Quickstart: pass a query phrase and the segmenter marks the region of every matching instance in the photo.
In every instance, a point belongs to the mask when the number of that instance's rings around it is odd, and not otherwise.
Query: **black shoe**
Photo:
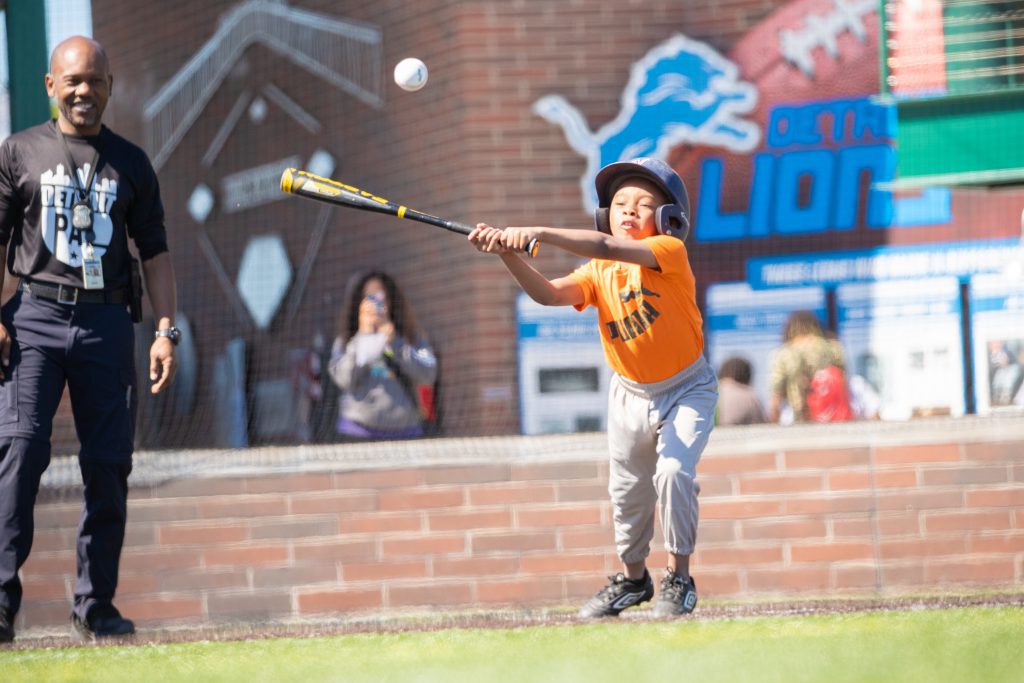
[[[621,573],[609,577],[610,583],[602,589],[579,610],[578,617],[585,618],[616,616],[626,608],[651,600],[654,594],[653,582],[649,573],[645,571],[643,579],[638,583],[628,579]]]
[[[666,576],[662,579],[659,596],[652,611],[655,617],[669,617],[692,613],[697,603],[697,593],[695,583],[692,577],[684,581],[674,570],[668,568]]]
[[[111,604],[105,605],[95,605],[88,611],[86,620],[82,620],[76,613],[72,612],[71,620],[74,631],[82,639],[94,640],[98,638],[119,637],[133,635],[135,631],[133,622],[122,617],[118,610]]]
[[[9,612],[6,608],[0,608],[0,643],[8,643],[13,642],[15,636],[14,625],[14,615]]]

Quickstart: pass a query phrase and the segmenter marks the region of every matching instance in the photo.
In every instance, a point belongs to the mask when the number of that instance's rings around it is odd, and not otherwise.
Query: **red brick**
[[[198,570],[176,571],[165,571],[157,573],[159,580],[159,592],[178,592],[187,593],[201,590],[212,591],[223,589],[232,589],[245,588],[249,586],[249,582],[247,569],[243,567],[229,567],[224,569],[203,568]]]
[[[519,562],[521,574],[533,574],[548,575],[557,577],[567,573],[580,572],[592,573],[601,571],[604,563],[601,558],[586,554],[575,554],[560,553],[556,554],[526,554],[521,557]],[[544,579],[545,583],[552,579]]]
[[[698,585],[698,593],[701,600],[714,599],[740,595],[741,591],[740,578],[736,571],[715,571],[693,565],[691,570]]]
[[[967,539],[967,552],[971,554],[994,553],[1024,553],[1024,529],[1003,534],[993,535],[970,535]]]
[[[806,566],[798,568],[774,569],[764,570],[760,568],[751,568],[747,573],[747,588],[754,592],[798,591],[805,593],[830,588],[829,569],[815,566]]]
[[[883,587],[894,587],[919,586],[925,583],[924,568],[919,559],[915,559],[909,562],[888,562],[880,563],[879,568]]]
[[[501,551],[521,552],[541,550],[554,550],[556,546],[556,537],[554,533],[546,532],[531,532],[529,533],[474,533],[471,538],[471,546],[473,554]]]
[[[379,509],[386,511],[417,510],[435,508],[458,507],[464,504],[465,490],[461,488],[432,488],[434,489],[394,490],[383,491],[379,493]]]
[[[201,598],[191,595],[180,595],[160,594],[162,595],[132,597],[128,596],[118,599],[117,606],[124,616],[141,623],[165,623],[176,620],[195,619],[206,616]]]
[[[601,523],[602,519],[600,507],[594,505],[579,504],[570,506],[568,505],[521,508],[516,512],[516,528],[523,529],[545,527],[589,525]]]
[[[762,566],[766,564],[781,563],[783,559],[783,550],[781,544],[769,546],[747,546],[715,548],[704,548],[698,543],[697,549],[693,561],[702,567],[721,565]]]
[[[208,567],[242,565],[249,566],[256,565],[279,564],[287,562],[289,558],[288,548],[280,544],[273,545],[249,545],[225,548],[207,549],[202,553],[204,565]]]
[[[802,469],[815,469],[826,470],[839,467],[866,466],[870,464],[870,451],[866,448],[833,448],[831,449],[799,450],[786,451],[783,458],[785,470]]]
[[[470,583],[462,581],[455,583],[446,583],[434,581],[413,585],[405,585],[389,584],[387,591],[387,606],[392,607],[436,605],[466,605],[474,602],[472,587]]]
[[[318,492],[309,494],[293,493],[288,500],[289,512],[293,514],[341,514],[351,512],[365,512],[377,509],[377,494],[372,492]]]
[[[331,473],[306,473],[281,476],[267,476],[253,477],[246,480],[246,493],[268,493],[307,492],[325,490],[332,488],[333,482]]]
[[[191,499],[211,497],[234,496],[246,493],[246,480],[242,478],[228,477],[204,478],[198,476],[172,480],[158,487],[151,487],[151,498],[187,498]]]
[[[423,472],[424,484],[429,485],[475,484],[497,482],[507,482],[510,477],[510,464],[478,464],[473,466],[443,467],[426,468]]]
[[[158,592],[160,577],[156,574],[144,574],[120,573],[117,588],[117,594],[119,597],[129,595],[144,595]]]
[[[998,529],[1010,529],[1012,523],[1010,511],[988,512],[958,512],[942,513],[938,512],[926,513],[924,519],[924,527],[927,533],[975,531],[990,531]]]
[[[703,501],[700,508],[701,519],[711,520],[758,518],[782,514],[784,505],[783,501],[775,499],[765,500],[725,500]]]
[[[430,531],[443,531],[464,530],[484,528],[509,528],[512,524],[512,514],[510,510],[503,509],[474,510],[470,509],[465,512],[449,513],[430,513],[427,518],[427,526]]]
[[[426,561],[421,559],[402,562],[375,562],[369,563],[347,562],[342,564],[341,571],[341,579],[346,582],[375,581],[379,582],[398,579],[421,579],[428,576]]]
[[[593,462],[561,462],[559,463],[516,463],[512,465],[511,474],[512,479],[516,481],[560,481],[576,479],[599,479],[597,465]]]
[[[557,601],[563,599],[562,584],[558,581],[544,581],[533,579],[523,579],[503,581],[495,581],[483,579],[478,582],[477,599],[480,603],[489,604],[515,604]]]
[[[854,493],[831,493],[824,495],[791,496],[782,502],[786,513],[790,515],[816,515],[840,513],[856,513],[863,512],[873,509],[876,500],[871,496]]]
[[[778,475],[743,477],[739,478],[739,495],[771,494],[797,492],[814,492],[822,490],[822,474],[804,476],[790,475]]]
[[[513,557],[469,557],[467,558],[439,558],[432,561],[433,570],[432,575],[438,577],[466,577],[471,579],[480,576],[513,574],[518,570],[519,560]]]
[[[779,519],[770,521],[744,521],[740,527],[740,535],[744,541],[783,540],[798,539],[823,539],[828,531],[822,519]]]
[[[207,596],[207,608],[210,618],[215,619],[227,617],[253,619],[264,619],[291,615],[291,598],[289,590],[272,590],[233,592],[220,591]]]
[[[366,470],[334,473],[333,478],[333,484],[335,489],[369,489],[374,490],[401,487],[412,487],[422,485],[424,481],[424,470],[416,468],[402,468]]]
[[[288,513],[285,498],[278,496],[262,495],[260,496],[239,496],[223,499],[204,501],[199,502],[199,514],[201,518],[241,518],[275,516],[283,515]]]
[[[743,474],[748,474],[760,471],[773,472],[778,470],[776,454],[772,453],[751,453],[753,454],[733,455],[706,454],[701,460],[698,466],[698,481],[702,475],[710,474],[730,475]]]
[[[298,608],[299,613],[304,615],[321,613],[338,612],[344,613],[356,610],[364,610],[378,608],[383,605],[383,588],[360,588],[354,589],[320,590],[300,591],[297,598]]]
[[[425,516],[418,513],[351,513],[342,516],[339,521],[339,530],[340,534],[365,533],[394,533],[423,530]]]
[[[838,538],[857,537],[870,537],[874,532],[875,525],[871,519],[867,517],[855,517],[844,519],[833,519],[832,526],[833,535]]]
[[[834,575],[833,588],[840,590],[860,589],[865,590],[875,590],[880,588],[880,580],[875,565],[857,565],[834,567]]]
[[[336,582],[338,578],[338,572],[335,566],[327,564],[306,564],[298,566],[274,567],[255,567],[252,571],[252,585],[253,589],[270,588],[289,589],[296,586]]]
[[[898,513],[886,512],[878,515],[876,521],[880,534],[884,536],[897,536],[916,535],[921,532],[920,515],[916,511],[912,510],[906,512]]]
[[[966,493],[966,502],[968,508],[1019,508],[1024,507],[1024,487],[998,489],[992,488],[969,490]]]
[[[923,488],[909,491],[884,491],[877,494],[875,504],[876,509],[880,511],[892,511],[907,510],[922,511],[952,509],[960,510],[963,506],[963,490],[935,490]]]
[[[960,448],[958,444],[948,443],[941,444],[909,445],[875,446],[875,463],[879,466],[899,464],[943,462],[956,462],[960,460]]]
[[[732,520],[702,520],[699,522],[697,538],[699,543],[704,544],[711,543],[715,544],[720,543],[729,543],[734,542],[737,538],[737,533],[739,526],[739,522]]]
[[[737,492],[736,476],[701,476],[698,480],[700,487],[700,495],[703,500],[712,497],[721,497],[733,495]]]
[[[923,468],[922,473],[922,484],[928,486],[959,486],[981,484],[1001,484],[1010,482],[1010,472],[1008,467],[1004,465],[969,466],[958,465],[953,467],[931,468]]]
[[[160,544],[167,546],[172,545],[212,545],[246,540],[248,536],[248,529],[243,523],[205,522],[165,525],[158,528],[157,536]]]
[[[804,545],[793,545],[790,550],[792,561],[796,563],[809,562],[837,562],[855,560],[872,560],[874,556],[873,546],[869,543],[835,543]]]
[[[163,499],[129,502],[128,515],[129,524],[156,522],[193,520],[199,518],[198,501],[184,501]]]
[[[942,582],[958,582],[982,584],[990,584],[995,582],[1006,583],[1013,583],[1015,576],[1014,563],[1011,557],[1000,557],[999,558],[969,559],[954,561],[929,561],[925,563],[925,577],[927,581]]]
[[[295,543],[292,550],[296,564],[311,563],[331,563],[358,560],[364,561],[377,556],[377,544],[375,540],[357,539],[347,539],[342,536],[337,539],[314,541],[304,541]]]
[[[461,554],[467,551],[468,544],[467,539],[464,535],[432,535],[390,539],[381,542],[381,554],[383,558],[430,556],[441,555]]]
[[[1007,462],[1020,462],[1021,454],[1021,442],[979,442],[977,443],[964,443],[962,447],[965,460],[972,461]]]
[[[21,573],[25,600],[62,598],[69,600],[73,599],[75,576],[73,566],[68,573],[60,575],[52,575],[45,578],[26,572]]]
[[[505,484],[484,485],[469,487],[469,505],[496,505],[522,503],[533,503],[552,502],[556,500],[556,484],[537,482],[525,483],[521,482],[512,482]]]
[[[586,548],[604,548],[614,544],[614,537],[611,528],[601,527],[566,529],[559,530],[558,535],[561,547],[567,550]]]
[[[591,483],[583,482],[558,483],[555,499],[559,502],[605,502],[609,497],[607,484],[598,482]]]
[[[200,553],[182,552],[179,547],[159,550],[139,550],[122,553],[120,567],[122,572],[157,572],[195,568],[200,567]]]
[[[338,521],[336,516],[292,516],[281,519],[267,519],[249,523],[249,537],[253,540],[276,539],[286,539],[293,540],[328,536],[332,537],[338,535]]]

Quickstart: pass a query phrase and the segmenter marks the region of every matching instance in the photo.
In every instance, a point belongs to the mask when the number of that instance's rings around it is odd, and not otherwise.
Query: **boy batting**
[[[652,612],[657,616],[676,616],[692,612],[697,602],[696,585],[689,572],[689,558],[694,549],[698,519],[696,467],[709,438],[717,399],[717,379],[703,356],[702,318],[696,303],[695,283],[684,242],[689,226],[689,203],[683,182],[669,166],[658,159],[640,158],[606,165],[595,177],[599,206],[595,214],[596,232],[542,227],[511,227],[501,230],[480,223],[468,237],[478,250],[497,254],[527,294],[540,304],[598,308],[603,351],[613,373],[608,396],[609,491],[613,505],[615,544],[624,569],[580,609],[580,617],[608,617],[654,598],[654,585],[646,564],[654,531],[654,517],[659,503],[669,565]],[[533,239],[590,259],[567,276],[549,280],[519,256]]]

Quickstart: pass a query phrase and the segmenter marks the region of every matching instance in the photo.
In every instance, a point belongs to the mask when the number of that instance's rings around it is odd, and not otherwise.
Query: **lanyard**
[[[99,157],[99,151],[98,147],[94,149],[94,153],[84,187],[81,182],[75,164],[65,137],[57,120],[55,127],[64,149],[68,166],[68,173],[71,177],[74,184],[78,200],[72,208],[73,215],[72,222],[75,228],[85,228],[85,238],[86,242],[92,242],[94,236],[92,228],[92,211],[89,202],[88,191],[92,186]]]

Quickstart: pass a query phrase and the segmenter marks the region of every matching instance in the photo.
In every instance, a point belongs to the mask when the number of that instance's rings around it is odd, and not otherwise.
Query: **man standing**
[[[130,236],[138,252],[158,330],[150,351],[151,393],[158,393],[169,385],[177,368],[174,353],[180,334],[174,326],[176,292],[156,174],[144,152],[100,123],[113,83],[104,47],[92,39],[76,36],[61,42],[53,52],[45,84],[59,111],[59,118],[12,135],[0,145],[0,254],[11,273],[23,280],[15,296],[3,307],[0,322],[0,643],[14,640],[14,619],[23,598],[18,571],[28,557],[33,539],[33,509],[41,477],[50,462],[52,422],[66,384],[80,444],[79,461],[84,487],[84,505],[77,538],[77,574],[71,618],[75,633],[86,638],[132,635],[135,626],[113,606],[126,521],[128,478],[131,469],[137,401],[134,358],[133,297],[133,260],[127,244]]]

